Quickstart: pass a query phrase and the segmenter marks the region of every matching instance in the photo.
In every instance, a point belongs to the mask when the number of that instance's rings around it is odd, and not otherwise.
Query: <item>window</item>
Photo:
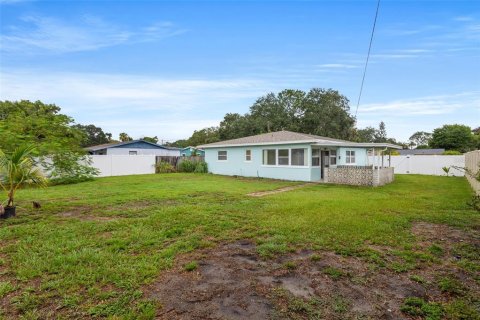
[[[307,154],[306,149],[291,149],[291,165],[294,166],[306,166],[308,161],[307,160],[306,158]]]
[[[276,165],[276,150],[274,149],[266,149],[264,150],[263,151],[263,164],[266,165]]]
[[[336,157],[337,153],[336,150],[331,150],[330,153],[330,165],[336,165]]]
[[[354,164],[356,163],[355,156],[355,151],[347,150],[346,153],[346,163],[349,164]]]
[[[245,150],[245,161],[251,161],[251,150]]]
[[[129,151],[129,155],[137,155],[137,151]]]
[[[217,159],[220,161],[226,161],[227,159],[227,151],[218,151],[218,152],[217,156],[218,155]]]
[[[278,165],[289,165],[289,150],[287,149],[279,149],[278,152]]]
[[[312,166],[320,166],[320,149],[312,149]]]

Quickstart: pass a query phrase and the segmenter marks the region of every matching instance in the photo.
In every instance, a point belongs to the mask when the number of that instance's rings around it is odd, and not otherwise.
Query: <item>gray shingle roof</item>
[[[229,147],[249,145],[287,144],[290,143],[309,143],[328,146],[346,146],[369,147],[377,147],[388,146],[394,148],[401,148],[395,145],[388,144],[358,143],[337,139],[308,134],[294,132],[283,130],[281,131],[273,132],[224,141],[197,146],[200,148]]]

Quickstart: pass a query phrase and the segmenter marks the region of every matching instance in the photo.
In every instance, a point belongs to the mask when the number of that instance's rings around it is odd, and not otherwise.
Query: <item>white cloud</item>
[[[55,53],[61,53],[96,50],[101,48],[130,43],[147,42],[156,41],[183,33],[187,30],[178,28],[170,22],[160,22],[135,30],[129,30],[107,22],[100,18],[95,16],[86,15],[81,17],[78,21],[67,21],[49,17],[35,16],[26,16],[21,19],[22,24],[14,26],[4,26],[0,41],[2,51],[15,53],[37,51]]]
[[[157,77],[82,73],[62,73],[4,70],[0,75],[0,100],[40,100],[46,103],[54,103],[61,107],[62,111],[81,123],[106,124],[105,130],[117,134],[116,130],[125,131],[137,136],[144,135],[157,135],[167,139],[176,139],[190,136],[194,129],[198,129],[218,123],[215,119],[221,119],[225,113],[241,109],[246,111],[256,98],[275,88],[269,82],[247,79],[166,79]]]
[[[474,91],[472,92],[468,92],[456,94],[421,97],[416,99],[400,100],[384,103],[366,104],[359,106],[359,113],[362,114],[374,113],[378,115],[390,115],[395,114],[395,117],[407,117],[423,115],[437,115],[450,114],[456,112],[461,109],[474,108],[480,109],[480,91]]]
[[[468,21],[473,21],[474,19],[473,17],[469,16],[458,16],[452,19],[455,21],[459,21],[463,22]]]
[[[320,68],[337,69],[350,69],[357,68],[360,66],[350,64],[332,63],[330,64],[321,64],[316,66]]]

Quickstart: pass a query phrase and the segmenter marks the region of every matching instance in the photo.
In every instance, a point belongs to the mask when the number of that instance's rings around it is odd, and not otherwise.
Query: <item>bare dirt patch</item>
[[[258,255],[255,244],[249,240],[226,244],[221,244],[214,248],[204,249],[177,259],[174,268],[162,274],[160,278],[144,290],[147,297],[156,301],[162,306],[158,313],[158,319],[273,319],[278,318],[307,319],[312,318],[335,319],[410,319],[408,315],[401,312],[400,308],[407,297],[417,297],[430,301],[450,301],[451,293],[441,291],[436,281],[438,277],[447,273],[456,275],[462,282],[469,283],[468,288],[472,295],[479,294],[478,283],[471,275],[455,265],[455,258],[447,255],[453,254],[455,243],[462,242],[475,245],[476,238],[459,230],[447,227],[430,224],[419,223],[414,225],[412,232],[418,237],[422,236],[418,245],[426,248],[440,239],[444,239],[444,246],[453,248],[445,253],[445,259],[420,265],[414,270],[406,272],[395,272],[388,268],[379,266],[358,257],[344,256],[329,252],[300,251],[279,256],[275,259],[265,260]],[[198,266],[194,271],[185,271],[185,265],[192,261],[196,261]],[[420,275],[428,279],[424,283],[412,280],[412,275]]]

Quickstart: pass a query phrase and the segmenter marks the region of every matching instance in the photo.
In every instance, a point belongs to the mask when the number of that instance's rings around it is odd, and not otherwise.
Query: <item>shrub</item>
[[[158,163],[157,163],[155,167],[156,169],[156,173],[169,173],[176,172],[176,170],[174,166],[167,162],[162,161]]]
[[[462,153],[458,151],[454,150],[449,150],[445,151],[441,154],[444,155],[462,155]]]
[[[200,161],[202,162],[197,162],[195,168],[194,172],[197,173],[208,173],[208,166],[206,162]]]
[[[179,165],[179,171],[182,172],[194,172],[196,168],[196,162],[186,159],[182,161],[181,161]]]
[[[66,152],[61,154],[55,155],[50,159],[43,159],[43,166],[46,171],[50,173],[50,183],[54,185],[63,184],[70,184],[92,180],[95,176],[99,174],[99,170],[91,166],[92,162],[92,159],[86,155],[70,152]]]
[[[469,206],[475,210],[479,212],[480,212],[480,195],[473,195],[470,201],[467,202],[468,207]]]

